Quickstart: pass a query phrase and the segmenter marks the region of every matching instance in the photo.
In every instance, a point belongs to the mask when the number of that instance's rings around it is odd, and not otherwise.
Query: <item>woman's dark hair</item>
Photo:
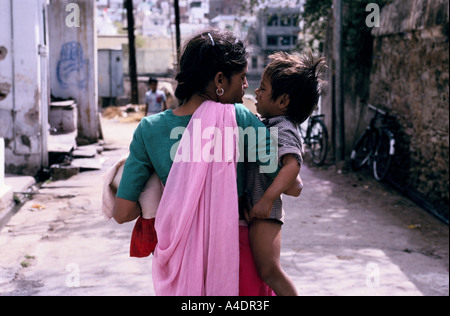
[[[182,50],[181,55],[179,72],[175,79],[179,82],[174,95],[181,100],[188,100],[196,93],[203,93],[210,81],[214,79],[215,75],[219,72],[223,72],[224,76],[230,80],[232,75],[242,71],[246,68],[248,55],[243,44],[232,32],[224,30],[213,29],[207,30],[195,35],[187,41]]]

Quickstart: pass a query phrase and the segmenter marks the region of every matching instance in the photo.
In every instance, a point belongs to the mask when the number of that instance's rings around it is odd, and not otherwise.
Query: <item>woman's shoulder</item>
[[[236,103],[234,104],[236,111],[236,113],[237,115],[239,111],[239,115],[245,115],[252,114],[249,109],[242,104],[240,103]]]
[[[167,121],[172,119],[174,115],[172,114],[172,110],[169,109],[159,113],[144,117],[141,121],[140,124],[143,128],[149,128],[152,126],[156,126],[164,124],[166,124]]]
[[[236,114],[236,118],[238,125],[239,126],[245,128],[250,126],[259,127],[264,127],[263,123],[259,120],[255,114],[250,111],[247,107],[242,104],[238,103],[235,104]]]
[[[159,129],[166,124],[163,122],[165,122],[167,118],[167,111],[166,111],[156,114],[152,115],[142,118],[137,127],[135,132],[147,135],[152,132]]]
[[[143,118],[139,124],[138,128],[139,128],[141,132],[147,135],[154,134],[160,135],[164,135],[172,129],[179,126],[183,127],[187,126],[190,120],[191,116],[177,116],[173,114],[171,108],[162,112],[152,115]]]

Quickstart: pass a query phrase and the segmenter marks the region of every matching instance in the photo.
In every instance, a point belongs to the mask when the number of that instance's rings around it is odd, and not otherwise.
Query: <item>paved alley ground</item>
[[[306,162],[301,171],[305,187],[300,198],[285,197],[286,223],[283,228],[282,265],[294,281],[301,295],[345,296],[354,295],[384,295],[449,296],[449,231],[446,225],[385,184],[379,183],[362,173],[337,173],[334,167],[322,168],[310,167]],[[129,241],[134,223],[119,225],[113,221],[105,221],[101,212],[102,175],[126,150],[137,123],[122,123],[112,120],[103,120],[102,125],[108,150],[100,154],[104,161],[102,170],[83,172],[67,180],[55,181],[43,185],[37,194],[32,196],[0,231],[0,296],[19,295],[154,295],[151,274],[151,258],[129,258]]]

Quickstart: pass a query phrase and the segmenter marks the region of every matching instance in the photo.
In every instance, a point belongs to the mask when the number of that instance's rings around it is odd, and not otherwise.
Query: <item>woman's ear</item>
[[[224,74],[222,72],[218,72],[215,76],[214,81],[215,81],[215,85],[218,89],[222,88],[222,86],[224,82]]]

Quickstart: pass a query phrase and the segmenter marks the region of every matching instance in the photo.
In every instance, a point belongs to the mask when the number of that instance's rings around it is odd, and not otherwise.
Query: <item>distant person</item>
[[[150,78],[148,83],[149,85],[149,91],[145,94],[146,111],[145,109],[146,116],[148,116],[156,114],[167,109],[166,97],[165,93],[161,90],[157,89],[158,84],[158,80],[154,78]]]

